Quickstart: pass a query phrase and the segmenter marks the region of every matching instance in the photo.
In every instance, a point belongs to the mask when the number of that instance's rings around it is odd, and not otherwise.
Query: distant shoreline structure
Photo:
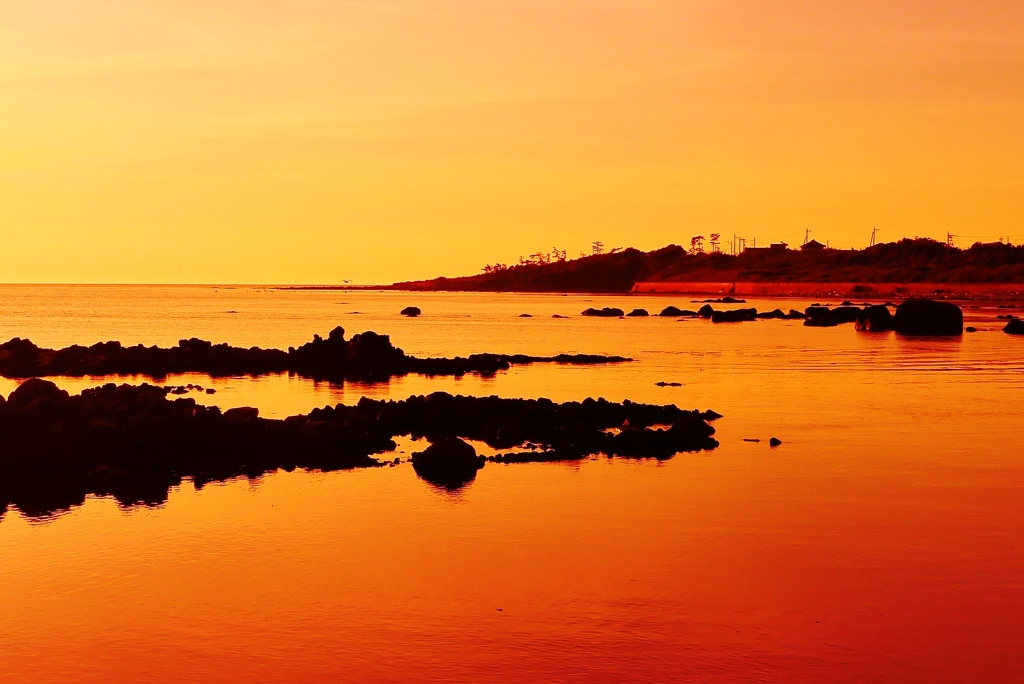
[[[1024,283],[922,283],[854,282],[770,282],[757,281],[714,283],[710,282],[636,282],[630,294],[670,294],[768,296],[841,296],[878,297],[942,296],[958,295],[995,297],[999,296],[1024,297]]]

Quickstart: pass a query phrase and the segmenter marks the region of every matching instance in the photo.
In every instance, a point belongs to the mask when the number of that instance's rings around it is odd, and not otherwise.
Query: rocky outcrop
[[[601,309],[589,308],[580,313],[582,316],[595,317],[623,317],[625,312],[621,309],[612,307],[605,307]]]
[[[948,302],[940,302],[922,298],[912,298],[901,303],[896,309],[892,328],[897,332],[906,335],[941,336],[962,335],[964,326],[963,313],[960,307]]]
[[[345,340],[345,330],[337,326],[325,339],[315,334],[313,341],[287,351],[254,347],[246,349],[195,339],[181,340],[176,347],[166,348],[137,346],[125,347],[118,342],[99,343],[88,347],[76,345],[58,350],[37,347],[31,341],[15,338],[0,346],[0,375],[11,378],[71,376],[141,375],[159,379],[173,373],[199,372],[215,377],[242,375],[254,376],[287,372],[318,380],[340,382],[348,380],[379,381],[411,373],[458,376],[468,373],[491,375],[515,365],[550,363],[580,365],[625,362],[624,356],[560,355],[555,357],[497,354],[475,354],[468,357],[440,358],[419,358],[406,355],[403,350],[392,345],[388,336],[369,331]]]
[[[626,315],[629,317],[645,317],[649,316],[649,312],[645,309],[641,308],[635,308]]]
[[[667,306],[657,315],[664,317],[696,317],[697,313],[691,310],[686,310],[680,309],[674,306]]]
[[[718,311],[714,311],[711,317],[711,322],[716,323],[753,321],[757,319],[757,310],[754,308],[737,309]]]
[[[846,323],[852,323],[857,321],[863,310],[854,306],[842,306],[832,309],[827,307],[815,306],[810,306],[805,311],[806,320],[803,325],[811,327],[834,327]]]
[[[470,462],[467,450],[450,440],[479,440],[496,449],[528,448],[564,459],[578,459],[594,454],[635,458],[669,458],[676,453],[716,448],[713,412],[685,411],[671,405],[662,406],[589,399],[559,404],[543,398],[538,400],[464,397],[439,392],[402,401],[361,400],[354,406],[338,405],[279,420],[261,418],[255,408],[230,409],[202,406],[190,398],[169,398],[167,388],[109,384],[72,396],[49,381],[30,378],[0,403],[0,515],[12,503],[28,516],[42,516],[82,503],[88,494],[115,496],[122,504],[156,504],[165,500],[168,489],[188,477],[200,488],[206,482],[240,476],[256,477],[276,469],[332,470],[386,465],[372,456],[395,449],[394,436],[406,435],[442,446],[414,456],[414,467],[425,476]],[[433,481],[455,483],[438,476]]]
[[[1024,320],[1016,319],[1011,319],[1003,329],[1003,332],[1013,335],[1024,335]]]

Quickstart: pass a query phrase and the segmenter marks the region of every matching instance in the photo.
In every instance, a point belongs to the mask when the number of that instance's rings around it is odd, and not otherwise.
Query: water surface
[[[1020,436],[1024,415],[1024,341],[1003,334],[994,308],[967,309],[968,320],[982,331],[953,340],[913,339],[782,321],[716,325],[698,320],[580,318],[587,306],[694,308],[685,297],[608,297],[295,291],[250,287],[110,287],[0,286],[0,340],[19,335],[47,347],[104,340],[167,345],[191,335],[231,344],[288,347],[341,325],[350,333],[376,329],[411,354],[448,356],[478,352],[624,354],[637,362],[611,367],[529,366],[486,379],[404,377],[382,385],[328,385],[285,375],[256,378],[171,377],[167,383],[196,382],[219,390],[198,400],[223,406],[252,405],[271,417],[367,396],[399,398],[435,390],[573,400],[596,396],[718,410],[720,449],[663,462],[595,459],[576,464],[489,465],[461,493],[445,494],[416,478],[410,466],[338,473],[274,473],[259,480],[174,489],[163,507],[124,510],[102,498],[49,520],[30,520],[12,509],[0,523],[0,678],[11,681],[383,681],[387,682],[800,681],[1020,681],[1024,676],[1024,489]],[[57,379],[72,392],[110,378]],[[807,301],[751,301],[761,309],[807,305]],[[397,315],[409,303],[424,309],[419,320]],[[777,450],[766,446],[771,435],[785,441]],[[18,383],[0,379],[0,394]]]

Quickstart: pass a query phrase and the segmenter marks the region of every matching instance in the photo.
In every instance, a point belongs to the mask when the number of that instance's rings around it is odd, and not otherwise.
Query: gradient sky
[[[1024,1],[915,0],[461,0],[4,0],[0,8],[0,282],[371,282],[476,272],[484,264],[558,246],[576,255],[593,241],[649,249],[710,232],[800,243],[806,230],[837,247],[864,246],[876,225],[881,239],[954,233],[959,245],[1006,236],[1024,241]]]

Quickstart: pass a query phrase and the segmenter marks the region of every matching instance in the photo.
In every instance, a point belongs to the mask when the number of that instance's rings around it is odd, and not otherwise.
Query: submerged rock
[[[400,315],[411,317],[416,317],[422,314],[420,307],[410,306],[405,308],[400,311]]]
[[[893,330],[905,335],[944,336],[960,335],[963,333],[963,313],[960,307],[948,302],[940,302],[922,298],[913,298],[905,301],[896,308],[893,324]]]

